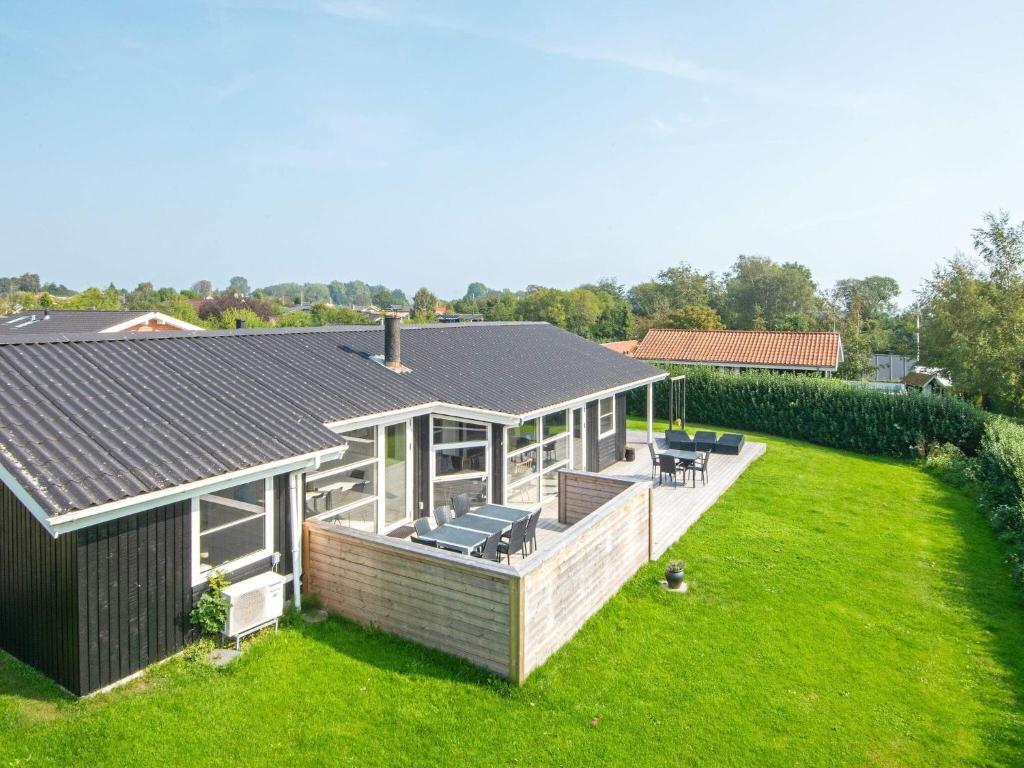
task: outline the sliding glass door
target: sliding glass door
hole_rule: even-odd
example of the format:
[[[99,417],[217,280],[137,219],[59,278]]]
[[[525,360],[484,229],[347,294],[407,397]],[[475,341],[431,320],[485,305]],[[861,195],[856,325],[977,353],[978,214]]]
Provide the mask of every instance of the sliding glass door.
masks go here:
[[[412,515],[412,460],[411,429],[406,421],[384,427],[384,514],[383,527],[388,530],[410,519]]]

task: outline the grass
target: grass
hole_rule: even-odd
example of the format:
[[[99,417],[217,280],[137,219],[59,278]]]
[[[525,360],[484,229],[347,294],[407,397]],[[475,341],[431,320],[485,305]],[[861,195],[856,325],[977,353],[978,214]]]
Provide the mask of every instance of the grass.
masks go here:
[[[125,688],[75,703],[42,678],[0,653],[0,765],[483,765],[896,766],[1020,765],[1024,760],[1024,609],[1009,580],[998,543],[969,499],[905,462],[853,455],[785,440],[769,439],[769,450],[661,560],[642,569],[594,619],[519,690],[442,654],[337,619],[312,627],[299,622],[253,641],[241,659],[222,671],[178,657]],[[691,590],[686,596],[665,594],[656,583],[669,559],[685,559]]]

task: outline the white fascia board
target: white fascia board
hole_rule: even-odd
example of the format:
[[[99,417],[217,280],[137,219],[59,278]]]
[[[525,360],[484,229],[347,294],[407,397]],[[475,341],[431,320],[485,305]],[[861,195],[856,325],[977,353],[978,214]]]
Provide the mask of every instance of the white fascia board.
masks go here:
[[[201,493],[208,493],[245,482],[316,466],[325,459],[329,461],[345,449],[340,446],[223,474],[218,476],[128,498],[48,518],[48,527],[55,534],[79,529],[186,499]]]
[[[56,538],[57,534],[50,522],[50,517],[36,500],[24,487],[4,466],[0,463],[0,481],[10,489],[18,499],[43,526],[52,537]]]
[[[364,427],[379,425],[426,415],[434,415],[509,425],[516,425],[520,423],[518,418],[507,413],[434,401],[426,404],[349,419],[329,422],[324,425],[333,431],[341,432]]]
[[[147,323],[151,320],[156,320],[159,322],[173,326],[182,330],[196,331],[205,330],[200,327],[157,311],[151,311],[137,317],[127,320],[112,326],[103,330],[102,333],[113,333],[127,330],[139,324]]]
[[[661,372],[656,375],[643,380],[589,394],[570,400],[555,404],[523,414],[518,418],[518,424],[541,415],[555,411],[573,408],[591,401],[601,399],[645,386],[669,377],[669,372]]]
[[[672,365],[691,366],[703,366],[723,368],[752,368],[772,370],[778,370],[836,372],[838,367],[818,366],[803,366],[760,364],[740,362],[720,362],[677,360],[652,360],[648,362]]]

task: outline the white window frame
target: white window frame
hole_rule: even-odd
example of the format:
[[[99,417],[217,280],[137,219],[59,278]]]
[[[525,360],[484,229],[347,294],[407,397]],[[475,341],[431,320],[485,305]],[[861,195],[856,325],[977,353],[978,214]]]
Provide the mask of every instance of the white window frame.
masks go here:
[[[598,415],[598,438],[602,439],[614,434],[616,430],[616,397],[613,395],[598,400],[598,405],[597,409]],[[610,413],[612,427],[608,430],[603,430],[602,425],[603,417],[610,414],[602,414],[601,409],[601,403],[607,400],[611,402],[611,409]]]
[[[582,459],[580,471],[586,471],[587,463],[586,459],[587,451],[587,433],[586,404],[582,404],[569,409],[570,417],[570,467],[575,469],[577,465],[577,458]],[[577,410],[579,414],[581,452],[581,456],[577,457],[575,432],[577,420]]]
[[[507,448],[510,430],[514,427],[505,427],[503,457],[501,470],[503,482],[503,503],[508,503],[509,491],[536,480],[538,498],[528,502],[515,502],[531,504],[548,500],[557,494],[544,495],[542,477],[548,473],[569,466],[572,459],[573,444],[572,439],[572,421],[573,417],[571,408],[557,408],[547,413],[532,418],[537,420],[537,440],[529,445],[509,451]],[[508,467],[508,460],[530,451],[538,451],[537,469],[533,472],[518,478],[513,482],[509,482]],[[556,413],[566,413],[566,428],[562,433],[543,438],[544,421],[548,416]],[[550,464],[545,463],[544,447],[560,440],[566,441],[566,457]]]
[[[264,546],[261,550],[210,568],[203,570],[200,561],[200,547],[201,543],[200,526],[200,500],[206,493],[193,496],[190,500],[191,505],[192,585],[196,586],[206,583],[210,573],[217,571],[227,574],[270,557],[274,550],[274,525],[275,517],[274,476],[264,477],[265,535]],[[230,488],[259,481],[259,477],[249,480],[244,480],[226,487]],[[247,522],[243,520],[229,525],[218,527],[220,529]]]
[[[435,504],[435,485],[464,480],[485,479],[487,488],[487,502],[491,501],[493,497],[492,456],[491,445],[491,423],[476,420],[431,414],[429,428],[429,496],[426,502],[432,512]],[[485,447],[485,470],[481,471],[438,476],[436,472],[437,451],[454,448],[472,448],[475,447]],[[455,421],[485,428],[485,439],[444,443],[434,443],[435,420]]]
[[[324,477],[373,465],[375,469],[375,495],[356,500],[338,508],[304,519],[315,520],[330,520],[343,514],[371,504],[377,504],[374,516],[374,533],[386,534],[408,522],[412,516],[413,476],[413,449],[412,444],[413,424],[411,419],[366,425],[338,432],[343,436],[345,432],[369,428],[374,430],[375,456],[325,470],[306,473],[303,484],[303,516],[305,512],[305,483]],[[386,525],[386,440],[387,428],[404,423],[406,438],[406,514],[402,519],[390,525]]]

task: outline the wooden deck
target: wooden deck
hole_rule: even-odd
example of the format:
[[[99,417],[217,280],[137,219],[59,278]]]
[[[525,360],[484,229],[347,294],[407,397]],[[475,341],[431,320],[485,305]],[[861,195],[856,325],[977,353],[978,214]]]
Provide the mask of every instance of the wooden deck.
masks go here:
[[[751,463],[765,452],[766,444],[747,441],[739,456],[712,454],[709,463],[709,482],[704,486],[698,478],[695,489],[691,484],[684,487],[681,481],[675,488],[670,483],[658,486],[656,477],[653,489],[652,532],[652,557],[659,557],[695,523],[739,477]],[[627,443],[635,449],[636,459],[632,462],[619,462],[604,470],[601,474],[637,481],[651,481],[651,463],[645,441],[646,437],[643,432],[629,431]],[[551,545],[569,527],[559,523],[557,517],[557,500],[545,505],[538,528],[538,549]],[[663,439],[656,437],[656,443],[663,446]]]

